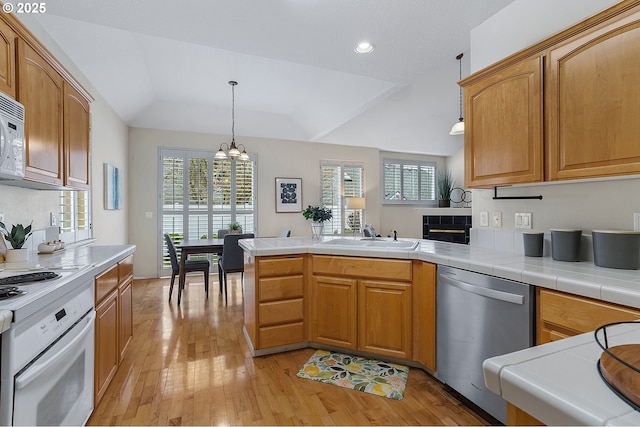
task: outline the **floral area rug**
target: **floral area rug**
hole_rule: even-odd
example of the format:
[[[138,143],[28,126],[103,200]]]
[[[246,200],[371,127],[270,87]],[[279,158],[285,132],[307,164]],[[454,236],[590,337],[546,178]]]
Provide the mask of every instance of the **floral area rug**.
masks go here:
[[[299,377],[352,389],[397,400],[403,399],[409,370],[406,366],[323,350],[317,350],[299,371],[297,375]]]

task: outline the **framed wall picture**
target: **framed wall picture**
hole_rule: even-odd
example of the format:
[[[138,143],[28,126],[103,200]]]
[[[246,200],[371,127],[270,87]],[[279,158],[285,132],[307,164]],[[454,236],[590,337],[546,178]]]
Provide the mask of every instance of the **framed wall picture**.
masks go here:
[[[121,208],[121,179],[119,169],[111,164],[105,163],[104,166],[104,199],[105,209],[110,210],[116,210]]]
[[[276,212],[302,212],[302,178],[275,178]]]

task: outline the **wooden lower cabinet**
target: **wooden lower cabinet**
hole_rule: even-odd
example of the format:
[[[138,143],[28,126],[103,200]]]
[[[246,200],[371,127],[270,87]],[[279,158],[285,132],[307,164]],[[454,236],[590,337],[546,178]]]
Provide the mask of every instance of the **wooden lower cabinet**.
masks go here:
[[[507,402],[507,425],[512,426],[541,426],[546,425],[539,420],[511,403]]]
[[[370,258],[312,255],[312,270],[314,274],[311,279],[311,341],[326,345],[362,351],[402,359],[412,359],[412,262],[408,260],[394,260]]]
[[[547,289],[537,288],[537,344],[542,344],[592,331],[605,324],[623,321],[630,321],[640,319],[640,310],[602,301]]]
[[[255,354],[265,354],[291,348],[315,344],[419,362],[429,371],[435,372],[436,338],[436,265],[417,260],[304,254],[300,255],[252,256],[245,253],[244,310],[244,329]]]
[[[356,279],[316,276],[312,278],[311,340],[318,343],[350,349],[357,349],[357,331],[358,327],[357,312],[358,283]]]
[[[120,323],[119,326],[118,337],[119,359],[120,363],[123,359],[133,336],[133,296],[132,291],[133,279],[131,278],[119,285],[118,292],[118,318]]]
[[[298,344],[306,341],[305,273],[306,255],[288,255],[268,257],[253,257],[245,254],[244,303],[245,329],[252,342],[255,351]]]
[[[95,339],[95,362],[94,385],[94,400],[96,404],[100,401],[108,386],[118,369],[120,358],[118,347],[118,290],[114,290],[106,297],[102,301],[96,308]]]
[[[94,360],[95,364],[94,383],[94,407],[98,404],[116,373],[120,364],[125,356],[133,335],[133,255],[131,255],[95,277],[95,298],[96,314],[95,337],[95,351]]]
[[[410,359],[412,346],[412,329],[411,284],[405,283],[396,283],[383,281],[363,280],[359,282],[358,305],[358,346],[359,350],[405,359]]]

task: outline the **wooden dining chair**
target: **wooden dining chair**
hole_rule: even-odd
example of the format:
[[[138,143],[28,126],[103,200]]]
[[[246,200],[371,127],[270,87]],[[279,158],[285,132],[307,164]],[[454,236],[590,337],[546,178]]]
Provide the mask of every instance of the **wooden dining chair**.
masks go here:
[[[224,244],[222,254],[218,261],[218,271],[220,286],[220,293],[222,293],[224,287],[225,304],[227,304],[228,299],[227,294],[227,274],[232,273],[241,273],[243,281],[244,265],[244,252],[238,243],[240,239],[251,238],[255,237],[253,233],[247,233],[243,234],[228,234],[224,236]]]
[[[210,265],[209,261],[205,259],[206,260],[185,260],[185,274],[189,272],[202,271],[204,274],[204,280],[206,297],[208,298],[209,286],[209,275]],[[164,236],[167,245],[172,267],[172,273],[169,294],[169,301],[170,303],[174,284],[175,278],[179,274],[180,264],[177,255],[175,246],[171,238],[167,232]],[[178,290],[180,295],[181,289]]]

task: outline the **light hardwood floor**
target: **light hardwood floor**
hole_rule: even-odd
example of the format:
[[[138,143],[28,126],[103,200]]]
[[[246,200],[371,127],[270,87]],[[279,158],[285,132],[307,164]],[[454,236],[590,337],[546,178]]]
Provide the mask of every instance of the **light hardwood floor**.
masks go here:
[[[463,404],[434,378],[419,369],[411,368],[404,399],[398,401],[299,378],[295,374],[313,353],[314,349],[303,349],[275,355],[252,358],[243,334],[242,296],[239,275],[230,275],[228,307],[218,292],[217,275],[211,275],[210,296],[206,300],[201,277],[190,276],[181,305],[177,308],[175,291],[170,304],[168,300],[169,279],[135,280],[133,287],[134,309],[134,337],[129,350],[117,374],[89,421],[88,425],[487,425],[486,421]]]

